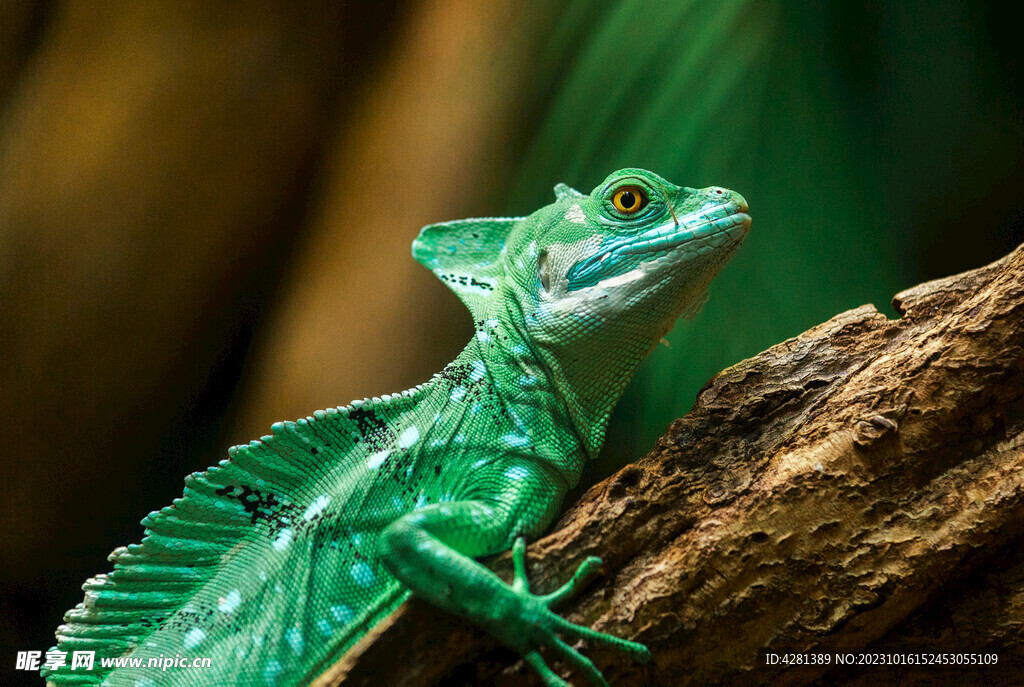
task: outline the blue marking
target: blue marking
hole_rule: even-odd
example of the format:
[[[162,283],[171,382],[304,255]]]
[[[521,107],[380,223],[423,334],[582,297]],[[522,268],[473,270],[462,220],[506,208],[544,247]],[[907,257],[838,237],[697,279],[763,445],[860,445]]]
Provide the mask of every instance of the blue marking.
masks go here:
[[[206,637],[206,632],[200,628],[194,627],[186,633],[183,642],[184,649],[195,649]]]
[[[304,640],[301,631],[297,628],[291,628],[285,633],[285,637],[294,654],[300,657],[304,649]]]
[[[398,439],[398,446],[402,448],[409,448],[415,444],[419,440],[420,436],[419,430],[415,426],[411,426],[402,432]]]
[[[519,481],[526,478],[529,474],[529,471],[525,466],[515,465],[510,467],[505,471],[504,475],[507,479],[512,480]]]
[[[367,563],[361,561],[352,565],[350,569],[350,573],[354,581],[359,585],[363,587],[368,587],[374,584],[376,577],[373,571]]]
[[[353,611],[348,606],[342,605],[336,605],[329,609],[336,622],[342,625],[346,625],[354,618]]]
[[[330,500],[326,494],[322,494],[315,499],[305,511],[302,517],[307,521],[311,520],[322,512],[327,506]]]
[[[268,687],[274,687],[276,684],[278,675],[282,672],[282,664],[277,659],[271,659],[267,661],[264,671],[264,678],[265,682]]]
[[[525,447],[529,445],[530,441],[529,437],[515,434],[507,434],[502,437],[502,440],[508,445],[514,447]]]
[[[382,450],[370,455],[367,459],[366,465],[368,469],[375,470],[381,467],[381,466],[390,454],[390,450]]]
[[[273,548],[277,551],[284,551],[291,543],[293,534],[291,528],[283,528],[273,543]]]
[[[218,611],[225,613],[230,613],[236,610],[241,605],[241,595],[239,589],[234,589],[227,594],[224,598],[220,599],[218,606]]]

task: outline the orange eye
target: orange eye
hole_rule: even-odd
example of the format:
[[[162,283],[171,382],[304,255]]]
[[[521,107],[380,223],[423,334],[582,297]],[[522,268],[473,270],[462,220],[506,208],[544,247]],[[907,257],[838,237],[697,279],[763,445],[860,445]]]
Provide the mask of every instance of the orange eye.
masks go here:
[[[635,213],[647,205],[647,199],[642,189],[636,186],[625,186],[616,191],[613,197],[612,202],[617,211],[627,214],[631,214]]]

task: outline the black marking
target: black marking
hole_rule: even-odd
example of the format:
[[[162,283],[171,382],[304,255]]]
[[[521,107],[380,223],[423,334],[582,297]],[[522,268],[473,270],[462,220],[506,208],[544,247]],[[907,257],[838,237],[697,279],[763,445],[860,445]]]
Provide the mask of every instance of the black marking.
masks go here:
[[[245,485],[228,485],[215,490],[217,495],[237,500],[250,517],[250,524],[254,525],[261,520],[267,522],[272,536],[291,522],[291,516],[299,508],[292,504],[282,501],[272,492],[262,492]]]
[[[365,408],[357,408],[349,412],[349,418],[356,421],[361,437],[373,451],[380,451],[390,448],[395,440],[394,433],[384,420],[380,419],[374,410]]]
[[[493,283],[481,280],[469,275],[464,275],[450,273],[446,274],[440,274],[438,278],[447,283],[463,286],[471,286],[489,291],[493,291],[495,287]]]
[[[456,385],[466,385],[469,381],[469,377],[473,369],[472,365],[465,363],[451,363],[440,371],[440,376]]]

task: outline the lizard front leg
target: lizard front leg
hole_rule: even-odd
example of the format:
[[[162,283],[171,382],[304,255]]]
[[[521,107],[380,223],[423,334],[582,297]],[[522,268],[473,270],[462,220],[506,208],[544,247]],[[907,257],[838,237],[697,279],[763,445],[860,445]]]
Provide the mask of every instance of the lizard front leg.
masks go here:
[[[607,644],[628,652],[638,660],[648,660],[651,654],[644,646],[568,622],[550,610],[551,606],[573,595],[600,566],[600,559],[588,558],[569,582],[552,594],[540,596],[529,593],[525,570],[525,544],[522,538],[517,538],[514,549],[515,578],[511,586],[472,558],[503,550],[515,532],[513,508],[504,503],[481,500],[469,500],[430,506],[404,516],[387,527],[379,538],[378,549],[382,560],[397,578],[421,597],[438,606],[474,622],[502,643],[520,653],[550,687],[569,687],[547,665],[538,650],[545,646],[557,652],[588,677],[592,685],[607,686],[607,682],[592,662],[558,637],[559,633]]]

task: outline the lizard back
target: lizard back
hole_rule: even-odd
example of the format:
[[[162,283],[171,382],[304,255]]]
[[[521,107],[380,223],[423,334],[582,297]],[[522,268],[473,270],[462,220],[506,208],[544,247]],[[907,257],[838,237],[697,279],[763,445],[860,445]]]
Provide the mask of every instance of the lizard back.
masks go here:
[[[426,384],[403,393],[315,413],[306,419],[272,425],[272,434],[229,450],[229,459],[210,469],[187,477],[183,498],[144,519],[145,536],[141,543],[119,548],[110,555],[115,570],[85,582],[85,600],[67,613],[58,633],[59,650],[95,650],[98,660],[123,656],[131,670],[55,671],[45,675],[55,685],[122,684],[184,685],[218,683],[218,677],[242,684],[290,683],[297,675],[312,678],[410,595],[376,559],[376,538],[384,526],[419,506],[459,498],[466,490],[467,471],[448,469],[463,456],[482,456],[483,437],[462,435],[463,416],[475,411],[501,415],[501,401],[489,386],[482,366],[456,362]],[[148,661],[182,655],[212,657],[211,668],[166,671]],[[487,458],[475,458],[479,470]]]

